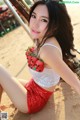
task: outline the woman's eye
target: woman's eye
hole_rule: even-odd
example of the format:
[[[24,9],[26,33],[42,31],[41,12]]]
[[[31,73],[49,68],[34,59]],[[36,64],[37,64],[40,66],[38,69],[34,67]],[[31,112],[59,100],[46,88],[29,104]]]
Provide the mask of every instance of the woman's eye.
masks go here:
[[[36,16],[35,15],[31,15],[31,17],[36,18]]]
[[[41,21],[45,22],[49,22],[45,19],[42,19]]]

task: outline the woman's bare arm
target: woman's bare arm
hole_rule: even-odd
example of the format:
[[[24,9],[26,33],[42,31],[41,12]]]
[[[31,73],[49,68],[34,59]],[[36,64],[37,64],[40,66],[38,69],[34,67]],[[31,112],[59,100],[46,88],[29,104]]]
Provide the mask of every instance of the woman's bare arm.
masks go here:
[[[80,94],[80,82],[77,76],[68,66],[63,60],[60,56],[60,54],[58,50],[55,50],[57,49],[50,46],[45,46],[41,48],[41,55],[40,53],[41,58],[45,61],[45,63],[51,67],[54,71],[60,75],[63,80],[71,86]]]

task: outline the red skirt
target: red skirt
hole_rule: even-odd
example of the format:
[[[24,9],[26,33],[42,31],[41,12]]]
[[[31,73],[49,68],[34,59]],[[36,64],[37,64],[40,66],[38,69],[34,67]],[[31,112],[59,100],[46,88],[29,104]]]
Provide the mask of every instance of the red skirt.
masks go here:
[[[30,82],[25,85],[25,87],[27,90],[27,100],[28,104],[27,102],[28,106],[28,113],[34,113],[40,111],[46,104],[48,100],[52,94],[53,92],[48,91],[42,88],[38,85],[35,83],[33,79],[31,79]]]

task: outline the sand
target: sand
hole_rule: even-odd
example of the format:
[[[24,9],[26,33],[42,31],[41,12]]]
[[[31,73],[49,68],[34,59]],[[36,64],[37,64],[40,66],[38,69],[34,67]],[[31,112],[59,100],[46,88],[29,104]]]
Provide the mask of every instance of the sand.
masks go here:
[[[44,109],[39,112],[38,113],[29,115],[30,114],[24,114],[20,112],[16,109],[15,108],[11,101],[5,92],[3,93],[1,105],[2,103],[8,107],[4,111],[8,113],[8,120],[80,120],[80,96],[66,83],[62,81],[59,85],[56,86],[56,89],[53,96],[51,96],[50,100],[44,108]],[[31,41],[29,36],[28,35],[22,27],[18,27],[18,28],[7,34],[4,37],[0,38],[0,64],[1,64],[7,68],[10,73],[18,79],[20,78],[25,79],[28,81],[31,77],[31,76],[28,71],[26,58],[25,55],[25,51],[28,47],[32,45],[32,41]],[[70,15],[74,30],[74,43],[76,48],[79,49],[80,49],[80,41],[79,43],[80,37],[80,32],[79,34],[80,28],[80,10],[79,5],[67,5],[68,11]],[[78,55],[78,58],[80,58],[80,55]]]

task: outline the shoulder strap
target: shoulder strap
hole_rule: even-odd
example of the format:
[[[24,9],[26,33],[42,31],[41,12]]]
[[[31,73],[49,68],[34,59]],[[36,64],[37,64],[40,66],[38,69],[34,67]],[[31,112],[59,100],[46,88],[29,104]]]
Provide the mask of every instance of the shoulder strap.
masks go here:
[[[45,43],[42,47],[49,45],[50,46],[54,47],[58,49],[62,57],[62,52],[61,51],[58,47],[53,44],[49,43]],[[38,54],[39,56],[40,52],[40,50]]]

